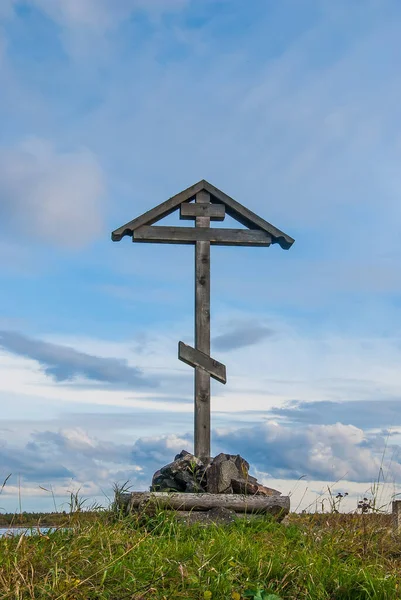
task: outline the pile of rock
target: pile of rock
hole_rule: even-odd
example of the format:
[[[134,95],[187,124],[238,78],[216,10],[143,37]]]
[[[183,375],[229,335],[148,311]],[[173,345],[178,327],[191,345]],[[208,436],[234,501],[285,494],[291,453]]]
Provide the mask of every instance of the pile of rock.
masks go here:
[[[223,453],[207,461],[203,461],[184,450],[175,457],[173,462],[163,467],[154,474],[150,492],[165,492],[169,491],[189,493],[238,494],[274,496],[282,494],[278,491],[264,486],[258,483],[256,478],[249,475],[249,463],[239,455],[231,455]]]

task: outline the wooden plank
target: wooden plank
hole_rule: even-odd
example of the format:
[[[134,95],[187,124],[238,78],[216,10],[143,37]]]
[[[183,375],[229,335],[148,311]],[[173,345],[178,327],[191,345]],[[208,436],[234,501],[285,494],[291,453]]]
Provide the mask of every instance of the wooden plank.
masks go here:
[[[392,523],[395,533],[399,535],[401,532],[401,500],[393,500],[392,503]]]
[[[183,203],[180,207],[180,219],[185,220],[192,220],[199,216],[205,216],[210,217],[210,221],[223,221],[225,217],[225,206],[222,204],[217,204],[207,203],[203,204],[197,203]]]
[[[259,495],[225,494],[191,493],[145,492],[132,492],[121,494],[120,498],[121,505],[127,507],[127,512],[137,509],[145,507],[147,503],[154,503],[161,508],[188,511],[188,510],[201,511],[206,511],[217,507],[221,507],[241,513],[260,513],[264,514],[268,513],[276,515],[285,516],[290,511],[290,497],[279,495],[269,496]]]
[[[204,185],[204,179],[158,205],[117,229],[113,231],[111,236],[113,241],[120,241],[124,236],[129,235],[131,236],[135,230],[144,225],[151,225],[161,219],[169,215],[177,209],[181,203],[191,200],[195,197],[197,193],[203,189]]]
[[[271,236],[264,231],[258,230],[236,229],[227,229],[188,227],[143,226],[133,232],[133,241],[138,242],[161,243],[186,244],[192,244],[196,242],[209,242],[213,245],[234,246],[269,246],[272,242]],[[209,217],[196,217],[199,219]]]
[[[252,229],[259,228],[271,235],[273,239],[271,243],[278,243],[284,249],[289,249],[294,242],[294,239],[283,232],[251,211],[216,187],[205,180],[202,180],[191,186],[150,210],[129,222],[112,232],[112,241],[120,241],[126,235],[132,235],[134,230],[145,225],[151,225],[173,212],[179,207],[181,203],[186,203],[190,201],[195,197],[197,193],[203,190],[207,192],[211,195],[210,199],[212,203],[224,204],[226,213],[231,216],[243,225]]]
[[[295,240],[262,218],[257,215],[247,208],[208,182],[204,181],[204,188],[210,193],[212,202],[219,202],[225,204],[227,214],[239,222],[243,225],[252,229],[256,228],[260,228],[272,236],[273,240],[272,243],[277,243],[284,249],[289,249]]]
[[[178,359],[193,367],[199,367],[208,372],[210,376],[221,383],[226,384],[226,366],[210,357],[210,356],[180,341],[178,347]]]
[[[210,357],[210,242],[207,237],[196,241],[195,252],[195,348]],[[207,460],[210,456],[210,375],[203,369],[195,366],[195,401],[194,432],[194,455],[203,460]],[[192,232],[205,234],[210,231],[210,218],[206,216],[196,216],[195,228],[189,228]],[[207,192],[201,191],[196,196],[196,203],[200,205],[210,203],[210,197]]]

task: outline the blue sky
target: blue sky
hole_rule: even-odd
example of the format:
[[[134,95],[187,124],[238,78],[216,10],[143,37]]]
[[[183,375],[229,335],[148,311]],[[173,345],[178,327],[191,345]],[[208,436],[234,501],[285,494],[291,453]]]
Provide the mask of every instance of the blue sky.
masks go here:
[[[146,489],[154,471],[193,444],[193,370],[177,360],[177,340],[193,343],[193,248],[110,241],[111,231],[199,180],[204,178],[297,240],[292,248],[212,248],[212,355],[227,365],[228,385],[212,384],[212,452],[241,453],[251,464],[252,472],[267,484],[293,494],[293,504],[313,502],[319,492],[339,479],[336,489],[349,492],[350,509],[378,475],[384,450],[387,493],[397,492],[401,483],[400,429],[401,295],[400,257],[401,61],[401,7],[396,0],[331,1],[209,0],[2,0],[0,8],[0,395],[0,479],[13,473],[0,499],[1,509],[16,510],[20,484],[24,510],[52,510],[52,497],[38,487],[53,488],[59,505],[75,489],[95,501],[111,493],[113,482],[130,480],[134,489]],[[179,224],[177,214],[165,221]]]

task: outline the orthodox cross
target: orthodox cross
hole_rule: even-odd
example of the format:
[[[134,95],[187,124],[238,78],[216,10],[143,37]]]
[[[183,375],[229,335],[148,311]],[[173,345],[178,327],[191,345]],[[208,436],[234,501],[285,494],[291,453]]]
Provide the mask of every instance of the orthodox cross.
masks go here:
[[[119,241],[126,235],[132,236],[133,242],[165,243],[170,244],[187,244],[195,246],[195,348],[180,341],[178,345],[178,358],[195,369],[194,416],[194,455],[204,459],[210,457],[210,376],[225,385],[226,381],[226,366],[210,357],[210,245],[239,246],[269,246],[277,242],[283,249],[289,249],[293,243],[293,239],[206,181],[202,180],[112,232],[112,241]],[[154,226],[155,223],[179,209],[181,220],[195,220],[195,227]],[[248,229],[210,228],[210,221],[223,221],[226,213]]]

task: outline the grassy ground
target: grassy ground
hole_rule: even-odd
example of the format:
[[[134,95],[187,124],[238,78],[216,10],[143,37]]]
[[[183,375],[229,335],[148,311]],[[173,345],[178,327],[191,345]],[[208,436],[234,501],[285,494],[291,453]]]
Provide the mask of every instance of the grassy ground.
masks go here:
[[[211,526],[207,528],[178,524],[169,512],[160,512],[152,516],[138,515],[124,518],[109,511],[87,513],[78,511],[66,516],[60,525],[70,526],[70,530],[57,530],[47,535],[19,536],[0,538],[0,599],[29,599],[73,600],[176,599],[197,600],[263,598],[294,600],[387,600],[401,598],[401,540],[393,534],[387,516],[373,515],[290,515],[282,525],[267,519],[251,523],[240,521],[227,526]]]

